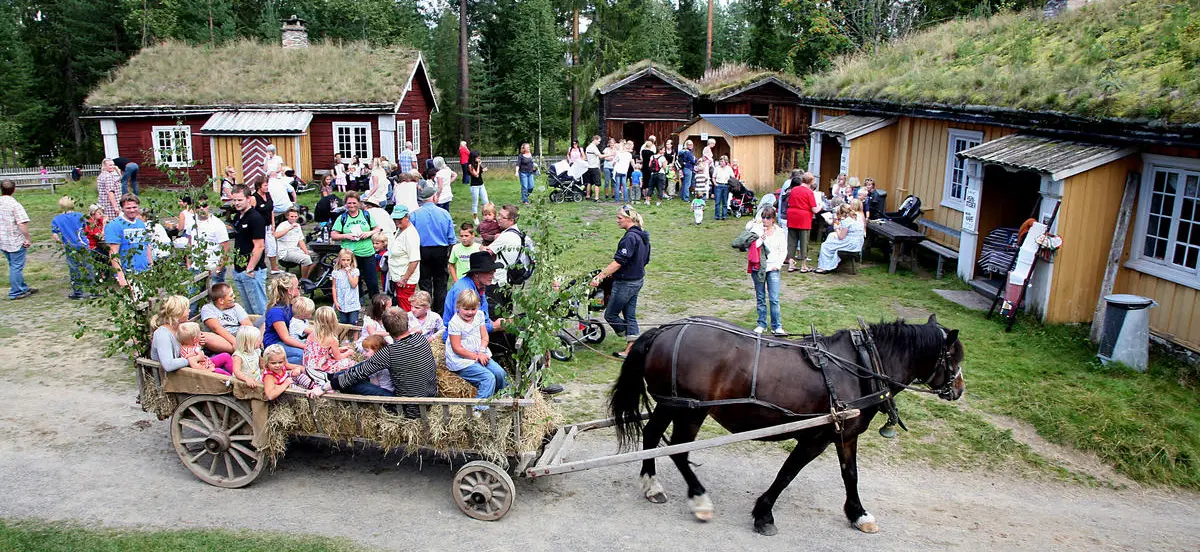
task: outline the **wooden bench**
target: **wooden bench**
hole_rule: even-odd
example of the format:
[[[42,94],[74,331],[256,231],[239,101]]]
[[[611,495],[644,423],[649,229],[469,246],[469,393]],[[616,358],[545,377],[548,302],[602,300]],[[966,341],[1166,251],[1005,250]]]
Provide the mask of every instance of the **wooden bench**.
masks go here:
[[[45,175],[37,174],[24,174],[4,175],[0,180],[12,180],[18,189],[32,189],[49,187],[52,193],[56,192],[56,187],[67,183],[67,175],[56,173],[49,173]]]
[[[939,279],[942,277],[945,259],[952,259],[957,263],[959,256],[959,252],[955,250],[928,239],[917,244],[921,247],[937,255],[937,266],[935,275],[935,279]],[[953,237],[957,239],[961,239],[961,231],[920,217],[916,222],[921,229],[922,233],[927,234],[930,229]]]
[[[849,274],[857,274],[857,266],[862,258],[862,251],[848,251],[842,250],[837,252],[837,254],[841,262],[839,262],[838,269],[840,272],[844,267]]]

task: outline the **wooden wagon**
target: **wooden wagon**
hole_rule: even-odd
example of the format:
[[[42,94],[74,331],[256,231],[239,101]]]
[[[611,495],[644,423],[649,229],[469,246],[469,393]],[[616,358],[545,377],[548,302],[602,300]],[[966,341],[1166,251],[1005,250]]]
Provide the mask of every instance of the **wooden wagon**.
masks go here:
[[[485,457],[467,463],[458,469],[451,484],[452,501],[469,517],[488,521],[501,519],[513,505],[517,491],[511,474],[531,479],[648,459],[788,433],[858,416],[857,409],[750,431],[650,449],[572,461],[568,460],[574,441],[583,432],[614,426],[611,419],[561,426],[547,425],[544,419],[533,420],[534,432],[529,433],[531,413],[544,403],[533,384],[525,397],[485,401],[475,399],[378,397],[334,393],[311,401],[301,391],[289,390],[276,401],[267,402],[261,391],[235,379],[187,368],[166,374],[157,361],[137,358],[136,365],[143,409],[157,413],[161,420],[169,418],[172,444],[184,466],[200,480],[218,487],[239,488],[251,484],[274,459],[268,437],[268,420],[271,409],[300,407],[308,419],[284,436],[309,436],[343,442],[381,443],[372,422],[363,421],[387,408],[415,410],[419,415],[410,421],[415,431],[429,432],[457,417],[471,420],[478,431],[472,432],[470,445],[456,448],[415,446],[448,456]],[[330,419],[322,413],[336,407],[350,427],[322,427]],[[472,415],[474,406],[485,403],[490,407],[479,419]],[[501,451],[502,458],[482,453],[484,448]],[[383,447],[413,453],[412,446]]]

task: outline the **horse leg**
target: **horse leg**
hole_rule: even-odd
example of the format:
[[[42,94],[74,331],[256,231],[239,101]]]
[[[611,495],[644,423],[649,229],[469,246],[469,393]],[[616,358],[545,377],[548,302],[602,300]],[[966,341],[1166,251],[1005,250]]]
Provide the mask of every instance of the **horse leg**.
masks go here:
[[[774,524],[772,509],[778,497],[788,486],[799,472],[810,462],[822,453],[828,445],[828,441],[816,442],[802,442],[797,438],[797,446],[785,461],[770,488],[758,498],[752,513],[754,520],[754,531],[767,536],[774,536],[778,531]]]
[[[860,501],[858,490],[858,477],[856,457],[857,453],[857,436],[845,440],[836,446],[840,464],[842,476],[846,490],[846,501],[844,505],[844,512],[854,527],[865,533],[875,533],[879,530],[874,517],[864,509]]]
[[[714,506],[705,489],[692,469],[688,461],[689,453],[685,452],[670,456],[688,485],[689,504],[696,518],[701,521],[710,521],[713,515]],[[672,444],[680,444],[694,441],[703,422],[708,416],[707,408],[697,410],[678,410],[674,419],[671,440]]]
[[[657,448],[672,418],[672,414],[669,407],[657,404],[650,418],[643,430],[643,451]],[[640,477],[641,488],[643,495],[650,502],[658,504],[665,503],[667,499],[663,488],[656,478],[655,458],[651,458],[643,461]]]

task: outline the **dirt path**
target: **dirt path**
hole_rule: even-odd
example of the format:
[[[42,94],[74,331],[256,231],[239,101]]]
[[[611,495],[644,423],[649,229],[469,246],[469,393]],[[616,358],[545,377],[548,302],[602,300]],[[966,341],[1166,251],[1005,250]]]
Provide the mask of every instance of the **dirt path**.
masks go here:
[[[136,407],[130,372],[122,362],[101,358],[97,343],[66,338],[82,310],[46,293],[15,307],[0,307],[0,456],[0,518],[62,520],[119,527],[259,529],[269,517],[271,530],[346,537],[380,549],[563,550],[802,549],[815,550],[1041,549],[1058,550],[1200,550],[1200,495],[1133,488],[1113,490],[971,471],[968,466],[927,467],[866,455],[860,459],[861,491],[866,506],[880,520],[881,533],[869,536],[850,529],[840,510],[844,494],[834,455],[827,453],[804,471],[781,497],[774,512],[781,534],[769,539],[752,533],[749,512],[756,497],[768,486],[786,455],[778,446],[756,444],[703,451],[692,456],[718,510],[713,522],[698,524],[688,515],[682,479],[666,461],[658,464],[671,501],[655,506],[638,497],[635,465],[618,466],[538,481],[518,481],[517,504],[504,520],[490,524],[465,518],[450,501],[449,489],[454,467],[444,461],[384,455],[376,450],[337,450],[307,442],[293,446],[277,470],[242,490],[217,489],[197,481],[184,469],[170,445],[167,426]],[[602,399],[602,386],[575,384],[565,403],[578,418]],[[603,431],[582,437],[573,456],[581,458],[614,452],[612,433]]]

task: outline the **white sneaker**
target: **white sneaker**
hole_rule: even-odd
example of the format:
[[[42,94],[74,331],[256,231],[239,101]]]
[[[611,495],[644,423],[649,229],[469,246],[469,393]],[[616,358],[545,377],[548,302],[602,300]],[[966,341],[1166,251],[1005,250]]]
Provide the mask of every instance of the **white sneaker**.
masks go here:
[[[656,201],[655,206],[661,206],[661,201]]]
[[[772,333],[777,336],[783,336],[788,335],[788,332],[781,327],[773,330]]]
[[[765,332],[766,328],[765,328],[761,326],[756,326],[753,330],[755,334],[761,334]]]

